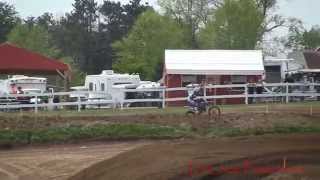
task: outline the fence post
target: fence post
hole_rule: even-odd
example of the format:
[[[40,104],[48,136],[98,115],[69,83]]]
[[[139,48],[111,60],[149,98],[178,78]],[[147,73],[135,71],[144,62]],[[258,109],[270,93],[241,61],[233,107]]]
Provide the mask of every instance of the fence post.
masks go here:
[[[163,87],[162,92],[162,108],[164,109],[166,105],[166,101],[165,103],[166,97],[166,93],[165,95],[166,91],[166,87]]]
[[[248,84],[246,84],[245,87],[245,104],[248,105],[249,104],[248,101]]]
[[[120,105],[120,109],[123,110],[124,108],[123,101],[121,99]]]
[[[38,113],[38,96],[35,96],[35,113]]]
[[[207,98],[206,95],[207,97],[206,88],[208,87],[204,86],[203,91],[203,95],[205,100],[207,100]]]
[[[81,112],[81,102],[80,93],[77,98],[78,108],[78,112]]]
[[[290,84],[286,83],[286,103],[289,103],[289,85]]]
[[[5,111],[8,112],[9,110],[9,94],[6,93],[6,106]],[[21,112],[21,109],[20,110]]]
[[[310,116],[313,116],[313,105],[311,103],[310,108]]]
[[[215,85],[213,86],[214,90],[214,105],[218,105],[217,104],[216,93],[217,95],[216,89],[217,89]]]

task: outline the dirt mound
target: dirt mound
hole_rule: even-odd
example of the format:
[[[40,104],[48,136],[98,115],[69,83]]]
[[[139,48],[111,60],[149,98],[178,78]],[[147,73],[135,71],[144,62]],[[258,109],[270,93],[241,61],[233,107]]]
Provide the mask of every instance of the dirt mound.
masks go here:
[[[89,180],[93,179],[97,180],[118,179],[204,179],[258,179],[265,178],[266,180],[273,179],[282,179],[283,176],[295,178],[302,177],[308,179],[320,179],[319,169],[320,161],[320,142],[320,134],[314,134],[312,135],[294,135],[278,136],[272,135],[257,137],[225,138],[218,140],[212,140],[184,141],[168,143],[161,143],[150,145],[127,152],[109,160],[94,165],[70,178],[69,180]],[[261,172],[257,173],[255,168],[260,168]],[[242,171],[247,167],[247,173]],[[291,169],[287,172],[278,170],[286,170]]]

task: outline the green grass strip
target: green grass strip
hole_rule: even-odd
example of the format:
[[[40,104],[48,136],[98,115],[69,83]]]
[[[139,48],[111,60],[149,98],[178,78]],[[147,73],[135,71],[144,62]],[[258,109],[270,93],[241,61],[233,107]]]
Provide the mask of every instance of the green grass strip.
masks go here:
[[[85,127],[79,126],[74,126],[59,128],[52,128],[40,130],[0,130],[0,144],[12,143],[15,144],[37,143],[60,142],[65,142],[81,140],[86,139],[131,139],[154,138],[177,138],[182,137],[188,135],[188,129],[170,127],[168,126],[151,125],[135,124],[111,124],[109,125],[97,125]]]
[[[210,137],[230,137],[243,136],[247,136],[256,135],[254,136],[269,134],[282,134],[311,133],[320,133],[320,127],[312,126],[275,126],[271,128],[253,128],[249,129],[231,128],[209,128],[207,131],[207,136]]]

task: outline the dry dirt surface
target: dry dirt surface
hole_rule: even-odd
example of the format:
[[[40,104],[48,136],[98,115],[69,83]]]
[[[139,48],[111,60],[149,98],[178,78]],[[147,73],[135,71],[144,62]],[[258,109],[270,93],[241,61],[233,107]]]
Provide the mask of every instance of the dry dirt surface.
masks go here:
[[[113,158],[96,164],[73,176],[69,180],[151,180],[158,180],[167,179],[174,180],[201,179],[205,180],[214,179],[239,179],[288,180],[295,179],[299,180],[320,179],[320,134],[311,134],[307,135],[272,135],[256,137],[250,137],[228,138],[204,140],[184,140],[179,142],[163,143],[157,143],[138,148],[134,150],[121,154]]]
[[[147,142],[128,142],[124,143],[88,143],[80,145],[52,145],[49,147],[32,147],[22,148],[8,151],[0,150],[0,180],[62,180],[66,179],[77,172],[96,163],[110,158],[122,153],[147,144]]]

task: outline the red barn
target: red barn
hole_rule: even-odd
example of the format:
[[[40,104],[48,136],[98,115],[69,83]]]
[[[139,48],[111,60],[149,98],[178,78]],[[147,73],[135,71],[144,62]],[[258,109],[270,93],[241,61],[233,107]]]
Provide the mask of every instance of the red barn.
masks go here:
[[[21,48],[9,43],[0,44],[0,74],[11,75],[23,74],[24,75],[52,75],[54,76],[59,75],[64,81],[64,87],[66,91],[69,89],[70,73],[71,70],[69,66],[57,60],[51,59],[42,55],[28,50],[23,48]]]
[[[264,69],[262,51],[258,50],[165,50],[164,84],[167,88],[182,87],[192,83],[198,84],[202,83],[209,84],[223,85],[230,84],[245,84],[249,82],[253,83],[261,80],[264,74]],[[239,93],[239,90],[231,89],[216,89],[214,93],[217,95],[220,94],[232,94]],[[186,97],[186,92],[182,91],[178,91],[174,92],[168,92],[166,96],[170,98],[175,97]],[[236,99],[229,99],[221,103],[240,103],[244,100]],[[171,105],[180,105],[185,103],[175,103]],[[209,89],[207,93],[209,95],[213,95]]]

